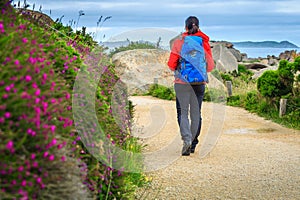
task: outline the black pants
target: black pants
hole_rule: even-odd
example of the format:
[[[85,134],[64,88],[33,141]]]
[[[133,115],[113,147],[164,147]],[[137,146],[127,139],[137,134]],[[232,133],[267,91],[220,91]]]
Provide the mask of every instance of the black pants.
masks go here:
[[[177,119],[180,129],[181,134],[183,141],[187,143],[191,143],[191,148],[195,148],[198,143],[198,137],[200,134],[202,122],[201,112],[201,108],[205,90],[205,85],[199,85],[179,84],[175,84],[174,86],[176,94],[176,99]],[[191,123],[189,123],[188,116],[190,116]]]

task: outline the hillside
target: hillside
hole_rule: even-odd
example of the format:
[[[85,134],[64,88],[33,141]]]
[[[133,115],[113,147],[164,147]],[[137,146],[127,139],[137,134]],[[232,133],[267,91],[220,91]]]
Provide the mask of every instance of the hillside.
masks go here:
[[[283,41],[279,42],[273,41],[268,41],[256,42],[250,41],[247,41],[243,42],[231,42],[233,43],[235,47],[252,48],[299,48],[298,46],[288,41]]]

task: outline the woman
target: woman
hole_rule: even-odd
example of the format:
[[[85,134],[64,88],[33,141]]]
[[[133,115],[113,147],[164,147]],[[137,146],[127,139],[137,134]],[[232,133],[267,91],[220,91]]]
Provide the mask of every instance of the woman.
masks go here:
[[[187,156],[195,152],[196,145],[198,144],[198,137],[200,134],[202,121],[201,112],[201,107],[204,95],[206,82],[202,82],[196,85],[191,85],[187,83],[181,79],[177,76],[175,76],[174,87],[176,94],[176,101],[177,117],[178,123],[180,127],[180,131],[183,142],[182,155]],[[186,32],[182,33],[180,37],[174,40],[173,44],[172,44],[170,56],[168,61],[168,65],[171,70],[174,71],[176,70],[180,63],[181,58],[180,53],[183,42],[183,38],[186,36],[197,36],[202,38],[202,39],[207,67],[207,72],[211,72],[214,67],[214,62],[213,60],[209,42],[209,37],[205,34],[199,29],[199,22],[198,18],[194,16],[191,16],[186,19],[185,24],[185,28]],[[191,124],[190,124],[188,116],[190,110],[190,114]]]

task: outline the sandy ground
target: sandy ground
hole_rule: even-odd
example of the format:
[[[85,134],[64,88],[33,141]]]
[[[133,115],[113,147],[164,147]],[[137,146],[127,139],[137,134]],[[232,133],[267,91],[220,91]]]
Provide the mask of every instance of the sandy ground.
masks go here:
[[[146,145],[144,149],[145,159],[145,173],[153,181],[147,186],[139,189],[136,194],[136,199],[169,199],[173,200],[208,199],[281,199],[300,199],[300,131],[288,129],[250,113],[240,108],[231,107],[218,104],[204,102],[202,108],[203,125],[199,144],[195,153],[188,157],[180,155],[182,144],[176,119],[175,102],[157,99],[152,97],[130,97],[135,107],[135,135],[141,138],[141,142]]]

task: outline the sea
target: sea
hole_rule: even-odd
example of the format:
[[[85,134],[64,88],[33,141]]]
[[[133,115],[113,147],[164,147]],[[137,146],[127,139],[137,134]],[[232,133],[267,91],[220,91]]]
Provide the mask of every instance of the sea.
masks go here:
[[[252,48],[254,47],[250,48],[235,47],[234,45],[234,48],[238,50],[242,53],[246,53],[248,58],[259,58],[259,57],[263,58],[267,58],[269,54],[271,56],[273,55],[277,57],[281,54],[280,53],[284,52],[288,50],[294,50],[298,53],[300,52],[300,48]]]
[[[246,53],[248,58],[267,58],[269,54],[271,56],[273,55],[277,57],[281,54],[280,53],[284,52],[288,50],[296,50],[297,54],[298,53],[300,52],[300,48],[274,48],[267,47],[269,48],[257,47],[250,47],[244,48],[246,47],[240,47],[236,45],[233,46],[233,47],[238,50],[242,53]],[[127,41],[117,41],[115,42],[107,42],[101,43],[105,46],[109,48],[108,49],[107,51],[110,51],[118,47],[122,46],[126,46],[130,43]],[[161,48],[168,50],[170,49],[169,44],[168,44],[165,46],[162,45]]]

